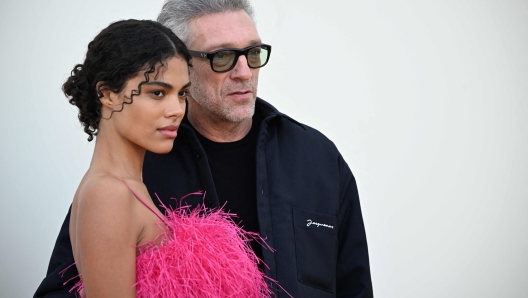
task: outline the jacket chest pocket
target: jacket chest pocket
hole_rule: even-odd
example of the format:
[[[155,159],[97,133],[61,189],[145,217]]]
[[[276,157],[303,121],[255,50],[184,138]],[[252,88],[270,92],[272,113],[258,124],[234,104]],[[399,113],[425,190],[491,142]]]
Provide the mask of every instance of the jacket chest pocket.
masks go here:
[[[299,281],[310,286],[330,292],[335,292],[335,282],[337,255],[337,220],[336,216],[301,209],[294,207],[293,212],[297,273]]]

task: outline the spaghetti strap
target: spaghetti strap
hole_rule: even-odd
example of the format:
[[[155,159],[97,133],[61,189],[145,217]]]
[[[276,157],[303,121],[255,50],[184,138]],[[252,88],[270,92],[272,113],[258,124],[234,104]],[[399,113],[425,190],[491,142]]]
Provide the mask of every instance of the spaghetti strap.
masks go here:
[[[137,198],[148,208],[155,214],[164,222],[166,221],[166,218],[157,210],[151,206],[137,193],[121,178],[120,177],[116,177],[123,182],[136,197]]]

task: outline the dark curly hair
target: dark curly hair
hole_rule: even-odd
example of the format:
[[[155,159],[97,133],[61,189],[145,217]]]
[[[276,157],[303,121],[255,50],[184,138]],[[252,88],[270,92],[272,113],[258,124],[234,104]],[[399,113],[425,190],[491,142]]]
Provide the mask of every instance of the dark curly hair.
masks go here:
[[[156,72],[157,76],[156,65],[162,67],[167,59],[177,56],[185,59],[191,67],[191,57],[184,43],[169,29],[157,22],[146,20],[135,20],[131,19],[116,22],[111,24],[100,32],[89,44],[84,64],[77,64],[72,71],[71,75],[63,85],[62,90],[69,100],[70,104],[77,106],[79,110],[78,118],[84,127],[84,131],[89,135],[88,141],[92,141],[94,137],[98,132],[102,105],[99,99],[102,95],[101,90],[106,88],[115,93],[121,92],[129,79],[135,77],[140,71],[144,71],[145,80],[139,84],[137,90],[133,90],[126,103],[132,103],[133,96],[141,94],[141,85],[149,81],[149,75]]]

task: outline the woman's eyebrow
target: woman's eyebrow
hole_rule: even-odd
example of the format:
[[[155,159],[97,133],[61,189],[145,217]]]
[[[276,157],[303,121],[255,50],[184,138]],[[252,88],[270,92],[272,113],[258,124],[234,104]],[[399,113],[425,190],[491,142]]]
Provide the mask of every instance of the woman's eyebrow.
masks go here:
[[[188,88],[191,84],[191,82],[188,82],[188,83],[184,85],[181,89],[183,89]]]
[[[155,85],[169,89],[173,89],[173,86],[164,82],[156,81],[150,81],[152,82],[148,82],[143,85],[145,85],[150,86]]]

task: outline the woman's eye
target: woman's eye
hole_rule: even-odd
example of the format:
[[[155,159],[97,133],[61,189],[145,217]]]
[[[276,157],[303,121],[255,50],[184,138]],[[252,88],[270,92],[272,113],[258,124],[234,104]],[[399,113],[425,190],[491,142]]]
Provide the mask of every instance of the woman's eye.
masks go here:
[[[155,90],[157,91],[152,91],[152,94],[157,97],[162,97],[164,94],[164,92],[160,90]]]
[[[188,95],[188,91],[186,90],[182,90],[184,91],[180,91],[178,94],[179,97],[187,97]]]

